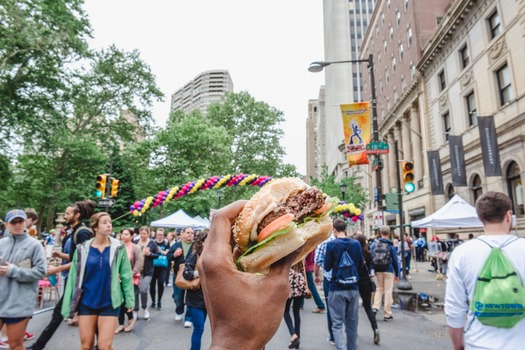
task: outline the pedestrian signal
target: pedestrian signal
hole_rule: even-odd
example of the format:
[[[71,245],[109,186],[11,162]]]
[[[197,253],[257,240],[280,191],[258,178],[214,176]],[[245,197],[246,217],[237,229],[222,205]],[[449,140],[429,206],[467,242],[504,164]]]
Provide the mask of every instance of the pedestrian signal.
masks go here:
[[[409,193],[413,192],[415,189],[414,178],[415,180],[414,170],[414,166],[413,162],[407,161],[406,162],[402,162],[402,178],[403,186],[406,192]]]
[[[97,176],[97,180],[96,187],[95,196],[99,198],[105,198],[106,188],[108,176],[107,174],[102,174]]]
[[[112,178],[111,181],[111,189],[110,194],[111,192],[111,197],[117,197],[118,195],[119,186],[120,182],[118,179]]]

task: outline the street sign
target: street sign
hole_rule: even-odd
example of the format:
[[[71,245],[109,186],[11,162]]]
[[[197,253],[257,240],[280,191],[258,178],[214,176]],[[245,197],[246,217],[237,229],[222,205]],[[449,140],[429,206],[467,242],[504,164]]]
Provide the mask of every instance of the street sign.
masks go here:
[[[97,201],[97,206],[100,207],[113,207],[115,203],[116,202],[112,199],[108,198],[102,198]]]
[[[387,193],[385,196],[386,207],[386,211],[395,214],[399,214],[399,209],[398,194]]]
[[[366,145],[366,153],[367,155],[388,154],[389,152],[389,146],[387,142],[381,141],[373,141]]]

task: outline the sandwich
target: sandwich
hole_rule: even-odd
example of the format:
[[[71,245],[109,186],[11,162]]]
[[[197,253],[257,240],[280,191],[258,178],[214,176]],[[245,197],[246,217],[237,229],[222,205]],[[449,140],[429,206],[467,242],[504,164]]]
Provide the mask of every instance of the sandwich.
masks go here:
[[[274,180],[266,185],[250,199],[236,219],[232,228],[238,252],[240,256],[236,261],[238,268],[242,271],[253,273],[267,273],[271,265],[287,255],[299,250],[295,263],[300,261],[319,244],[330,237],[332,229],[332,221],[329,215],[336,206],[338,199],[326,197],[320,189],[310,186],[298,178],[283,178]]]

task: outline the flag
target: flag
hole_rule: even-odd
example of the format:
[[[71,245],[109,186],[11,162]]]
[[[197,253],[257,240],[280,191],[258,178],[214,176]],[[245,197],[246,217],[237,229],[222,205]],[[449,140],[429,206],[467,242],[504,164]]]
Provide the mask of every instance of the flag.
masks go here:
[[[350,167],[354,165],[365,164],[369,163],[366,153],[366,146],[370,141],[371,132],[370,131],[370,106],[369,102],[357,102],[359,103],[341,104],[340,106],[343,122],[343,127],[345,138],[345,147],[348,163]]]
[[[444,189],[442,176],[441,165],[440,159],[439,150],[434,151],[427,151],[428,160],[429,166],[429,173],[430,177],[431,191],[433,195],[437,195],[444,194]]]
[[[452,178],[452,182],[453,186],[457,187],[462,186],[467,186],[467,182],[466,169],[465,162],[464,149],[462,141],[462,136],[449,135],[449,147],[451,167]]]
[[[478,123],[483,160],[485,176],[502,176],[497,138],[493,116],[483,117],[478,116]]]

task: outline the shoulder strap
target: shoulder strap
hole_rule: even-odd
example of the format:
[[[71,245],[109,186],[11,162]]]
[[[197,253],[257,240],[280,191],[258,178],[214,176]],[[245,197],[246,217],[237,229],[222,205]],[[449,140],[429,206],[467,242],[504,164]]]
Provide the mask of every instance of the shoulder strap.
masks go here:
[[[499,246],[500,249],[520,239],[520,237],[512,237],[510,238]],[[493,248],[494,247],[487,242],[478,237],[475,239],[477,239],[486,244],[491,248]]]

